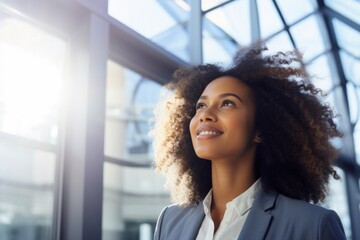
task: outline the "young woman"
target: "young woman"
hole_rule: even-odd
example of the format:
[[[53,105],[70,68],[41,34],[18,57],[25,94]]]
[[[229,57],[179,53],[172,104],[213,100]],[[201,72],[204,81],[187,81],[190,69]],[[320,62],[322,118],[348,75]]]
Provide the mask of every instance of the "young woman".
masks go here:
[[[320,102],[321,91],[310,84],[300,56],[297,52],[279,53],[272,55],[265,55],[266,48],[259,45],[240,51],[229,68],[224,68],[214,64],[209,64],[180,69],[175,72],[173,81],[167,86],[172,94],[158,107],[154,132],[154,145],[157,170],[165,174],[171,191],[172,199],[176,204],[169,206],[161,212],[154,235],[156,240],[195,239],[252,239],[282,239],[303,240],[313,239],[334,240],[345,239],[344,232],[340,219],[334,211],[313,204],[325,199],[329,177],[339,178],[332,166],[338,151],[330,144],[330,139],[341,135],[333,121],[334,115],[330,108]]]

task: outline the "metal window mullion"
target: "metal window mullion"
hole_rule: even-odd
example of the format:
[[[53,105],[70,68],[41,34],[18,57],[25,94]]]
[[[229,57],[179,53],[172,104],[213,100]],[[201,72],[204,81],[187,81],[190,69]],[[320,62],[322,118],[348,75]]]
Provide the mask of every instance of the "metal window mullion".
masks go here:
[[[203,61],[202,37],[202,18],[201,1],[199,0],[191,0],[190,3],[190,15],[188,28],[189,30],[189,50],[190,60],[191,64],[201,64]]]
[[[109,23],[94,13],[88,13],[79,25],[81,28],[73,37],[72,41],[70,62],[71,82],[68,87],[69,96],[66,131],[63,185],[63,195],[60,240],[74,240],[101,239],[102,233],[102,214],[103,180],[104,140],[106,77],[106,72],[108,53]]]
[[[257,2],[256,0],[250,0],[250,12],[251,36],[251,42],[255,42],[260,40],[261,38],[260,25],[259,20],[259,16]]]
[[[284,26],[284,29],[287,33],[289,37],[291,42],[293,45],[296,50],[297,48],[297,46],[293,37],[291,33],[290,32],[290,27],[286,22],[284,17],[276,1],[277,0],[273,0],[273,3],[280,18]]]

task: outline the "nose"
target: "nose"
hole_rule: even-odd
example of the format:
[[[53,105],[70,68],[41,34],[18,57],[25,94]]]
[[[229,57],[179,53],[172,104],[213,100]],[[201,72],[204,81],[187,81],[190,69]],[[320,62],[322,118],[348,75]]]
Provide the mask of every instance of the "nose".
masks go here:
[[[200,122],[213,121],[217,121],[217,117],[212,108],[208,108],[206,109],[205,109],[201,112],[200,117]]]

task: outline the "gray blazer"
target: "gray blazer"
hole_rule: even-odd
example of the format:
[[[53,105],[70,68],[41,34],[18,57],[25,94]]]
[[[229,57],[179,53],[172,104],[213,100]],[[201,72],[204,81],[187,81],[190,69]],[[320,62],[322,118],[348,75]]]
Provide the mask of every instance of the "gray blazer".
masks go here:
[[[275,192],[267,192],[260,190],[251,209],[240,234],[237,240],[261,240],[263,239],[272,240],[339,240],[346,239],[344,233],[343,227],[337,214],[333,211],[299,200],[292,199]],[[154,240],[195,240],[204,217],[203,202],[193,207],[180,208],[178,205],[172,205],[165,208],[160,215],[156,226]]]

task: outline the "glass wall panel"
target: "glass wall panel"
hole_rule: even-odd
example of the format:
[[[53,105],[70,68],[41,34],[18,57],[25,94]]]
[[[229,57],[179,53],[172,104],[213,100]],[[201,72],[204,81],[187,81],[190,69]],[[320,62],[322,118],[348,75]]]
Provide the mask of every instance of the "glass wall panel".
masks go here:
[[[284,52],[294,50],[294,47],[290,40],[288,33],[286,31],[282,31],[282,32],[278,34],[266,41],[266,45],[270,51],[282,51]]]
[[[146,163],[150,164],[152,162],[151,141],[148,134],[149,128],[154,106],[158,100],[158,97],[161,86],[153,81],[149,80],[134,72],[123,67],[112,61],[108,61],[108,74],[106,100],[106,114],[105,137],[105,155],[110,157],[138,163]]]
[[[345,232],[347,237],[347,239],[351,239],[351,226],[348,209],[346,188],[345,185],[345,175],[343,170],[339,168],[336,168],[336,170],[339,175],[341,179],[340,180],[336,180],[332,178],[329,184],[329,194],[327,198],[325,199],[324,206],[333,210],[336,211],[340,218],[344,227]]]
[[[321,89],[326,92],[329,92],[334,86],[335,85],[339,83],[339,80],[338,75],[335,69],[332,56],[329,54],[324,54],[319,57],[306,66],[307,70],[312,77],[313,84],[317,87]]]
[[[220,4],[224,3],[230,0],[201,0],[201,6],[203,11],[205,11],[217,6]]]
[[[58,160],[57,150],[60,140],[58,135],[61,117],[62,101],[62,88],[64,81],[64,73],[67,44],[63,39],[44,31],[15,11],[7,11],[6,6],[0,5],[0,159],[0,239],[9,240],[40,240],[51,239],[55,230],[53,223],[58,207],[54,206],[57,186],[56,180]]]
[[[350,0],[346,1],[340,0],[325,0],[325,4],[332,8],[334,10],[338,12],[356,22],[359,24],[360,24],[360,14],[359,16],[360,8],[360,2],[355,0]]]
[[[269,0],[257,0],[259,18],[260,24],[261,38],[263,39],[268,37],[279,31],[284,28],[283,24],[281,21],[280,17],[275,8],[273,1]]]
[[[357,162],[360,166],[360,147],[357,146],[360,146],[360,122],[358,119],[356,126],[355,124],[354,134],[353,132],[354,140],[355,150]]]
[[[205,16],[205,18],[217,26],[229,35],[229,39],[232,39],[241,46],[250,45],[251,41],[250,11],[249,0],[237,0],[225,5],[222,7],[209,12]],[[204,40],[205,38],[208,36],[204,36]]]
[[[108,0],[108,14],[137,32],[156,43],[160,46],[186,61],[189,60],[189,55],[187,51],[188,45],[188,24],[190,7],[186,2],[181,0],[161,1],[157,1],[139,0],[135,1],[119,0]]]
[[[103,221],[103,240],[122,239],[152,239],[157,218],[163,208],[170,203],[168,192],[163,188],[164,182],[163,177],[156,173],[152,167],[153,155],[151,141],[149,137],[150,121],[153,115],[153,110],[157,102],[161,88],[160,85],[114,62],[109,59],[107,73],[106,112],[105,139],[105,159],[112,162],[105,162],[104,169]]]
[[[348,81],[347,85],[351,122],[355,125],[353,134],[354,138],[354,142],[357,161],[360,165],[360,125],[359,121],[360,115],[360,74],[358,70],[360,67],[360,60],[351,55],[347,52],[341,50],[340,53],[343,68],[344,68],[345,75]]]
[[[204,26],[202,35],[203,51],[203,62],[208,63],[230,63],[232,58],[235,53],[237,49],[236,43],[230,39],[228,35],[215,25],[208,21],[204,21],[203,27]]]
[[[52,220],[54,212],[54,185],[56,158],[56,154],[52,152],[48,152],[10,144],[4,139],[0,137],[0,235],[0,239],[7,240],[46,240],[51,239],[52,224]]]
[[[290,28],[290,31],[293,36],[298,49],[304,54],[304,61],[308,61],[320,54],[324,52],[325,50],[329,49],[329,42],[326,34],[323,34],[324,30],[322,22],[318,15],[313,15],[309,17]]]
[[[305,0],[301,1],[295,0],[275,0],[278,4],[282,14],[287,24],[290,25],[296,21],[309,14],[315,11],[317,7],[317,5],[314,0]]]
[[[42,141],[52,143],[56,143],[58,132],[58,125],[60,106],[60,98],[63,80],[63,72],[66,49],[66,45],[64,41],[54,36],[50,35],[38,28],[28,23],[6,15],[0,12],[0,119],[0,131]]]
[[[163,185],[164,179],[151,168],[139,168],[125,167],[109,163],[105,163],[104,168],[104,184],[103,207],[103,240],[120,239],[132,240],[145,239],[152,239],[157,219],[162,209],[169,204],[169,194],[164,191]]]
[[[340,21],[336,19],[333,19],[333,23],[337,39],[337,41],[340,47],[345,50],[349,53],[353,54],[355,56],[360,57],[360,33],[354,29]]]

